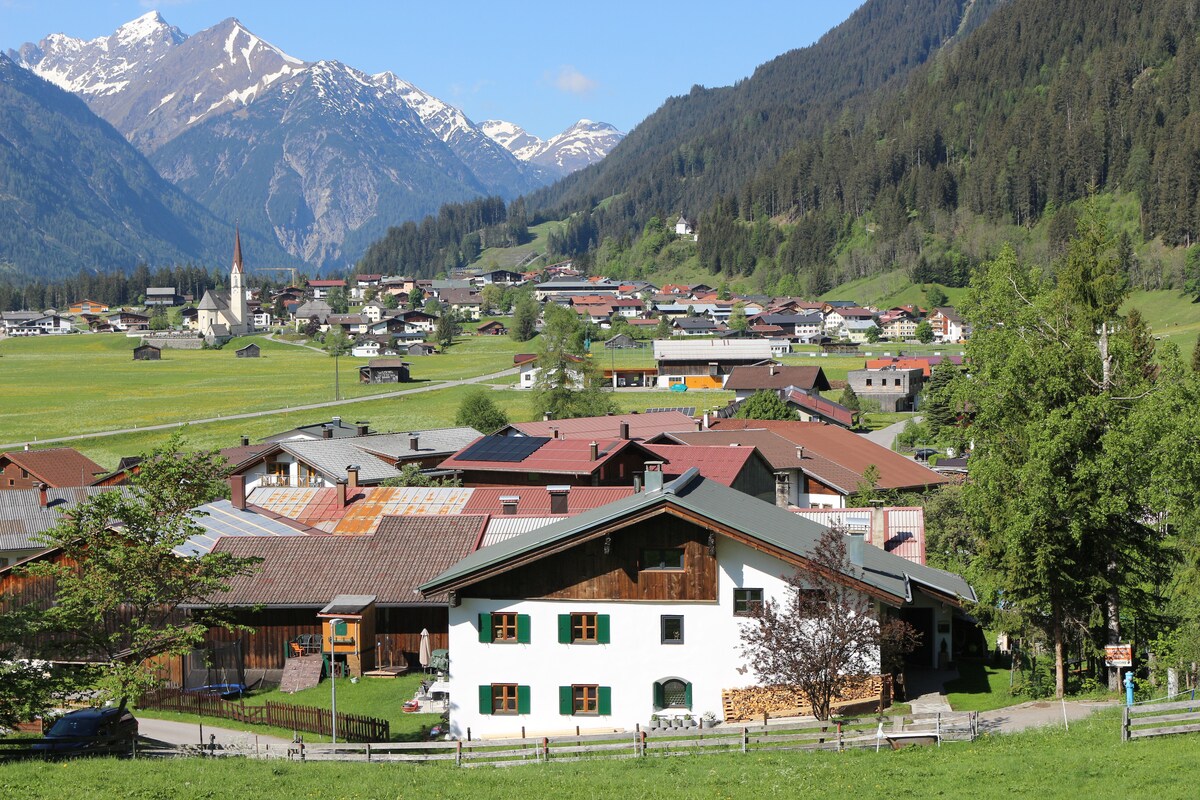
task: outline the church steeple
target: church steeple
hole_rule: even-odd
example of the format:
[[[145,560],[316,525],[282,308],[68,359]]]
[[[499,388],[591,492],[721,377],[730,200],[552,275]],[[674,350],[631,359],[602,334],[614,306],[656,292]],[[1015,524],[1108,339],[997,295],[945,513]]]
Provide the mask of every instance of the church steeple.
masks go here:
[[[234,272],[243,272],[243,260],[240,239],[240,231],[239,226],[235,224],[235,241],[233,257],[233,263],[232,267]]]

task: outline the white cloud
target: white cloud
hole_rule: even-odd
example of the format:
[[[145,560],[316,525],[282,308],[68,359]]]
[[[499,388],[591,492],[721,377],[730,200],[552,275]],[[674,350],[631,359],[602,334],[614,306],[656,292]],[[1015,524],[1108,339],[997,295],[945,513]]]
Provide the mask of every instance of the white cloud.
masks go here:
[[[552,80],[554,86],[561,91],[570,94],[587,95],[597,88],[598,83],[580,72],[572,66],[564,65],[558,71]]]

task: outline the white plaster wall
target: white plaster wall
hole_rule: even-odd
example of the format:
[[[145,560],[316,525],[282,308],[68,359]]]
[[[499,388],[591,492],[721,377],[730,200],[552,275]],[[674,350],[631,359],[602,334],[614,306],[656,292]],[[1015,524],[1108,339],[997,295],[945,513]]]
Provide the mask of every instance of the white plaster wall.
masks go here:
[[[577,724],[582,731],[628,729],[648,723],[651,714],[687,713],[653,709],[653,683],[672,676],[692,683],[694,717],[710,711],[722,717],[722,690],[757,684],[752,669],[741,674],[740,629],[746,620],[733,614],[734,588],[762,588],[766,597],[782,598],[791,567],[776,559],[728,539],[718,538],[719,589],[717,602],[645,602],[464,599],[459,607],[450,609],[449,647],[451,663],[451,734],[474,738],[519,735],[523,726],[527,736],[573,733]],[[611,641],[610,645],[558,644],[557,615],[575,611],[610,615]],[[559,687],[573,684],[594,684],[612,687],[612,714],[608,716],[565,716],[559,714]],[[479,643],[478,614],[509,610],[530,616],[530,644]],[[478,686],[494,683],[513,683],[530,686],[530,713],[526,715],[480,715]],[[684,616],[684,644],[660,644],[660,615]]]

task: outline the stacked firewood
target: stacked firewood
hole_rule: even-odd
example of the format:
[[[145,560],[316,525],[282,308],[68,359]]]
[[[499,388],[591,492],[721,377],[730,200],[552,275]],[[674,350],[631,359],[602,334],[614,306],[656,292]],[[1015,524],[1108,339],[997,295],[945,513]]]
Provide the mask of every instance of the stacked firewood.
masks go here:
[[[765,714],[772,717],[801,716],[812,714],[810,704],[798,687],[782,685],[753,687],[723,691],[723,700],[725,721],[734,721],[759,719]],[[880,698],[884,688],[884,676],[872,675],[856,680],[843,687],[835,696],[834,703],[838,704]]]

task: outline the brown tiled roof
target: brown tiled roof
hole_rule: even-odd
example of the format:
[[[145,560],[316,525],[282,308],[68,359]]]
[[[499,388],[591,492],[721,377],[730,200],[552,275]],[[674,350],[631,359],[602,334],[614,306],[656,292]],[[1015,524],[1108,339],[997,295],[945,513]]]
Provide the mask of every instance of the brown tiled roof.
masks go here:
[[[0,465],[5,460],[11,461],[50,487],[70,487],[90,484],[95,477],[106,474],[107,470],[71,447],[37,450],[20,450],[0,454]]]
[[[376,533],[360,535],[316,535],[300,537],[221,537],[212,551],[264,559],[256,573],[232,579],[229,590],[215,599],[235,605],[298,606],[322,607],[338,594],[376,595],[378,605],[443,604],[443,597],[422,598],[414,593],[416,588],[470,553],[483,532],[487,517],[479,515],[453,516],[409,516],[385,518]]]
[[[624,422],[629,424],[629,436],[634,439],[645,439],[663,432],[696,430],[696,421],[678,410],[638,414],[623,414],[556,420],[512,423],[510,427],[528,436],[553,436],[556,429],[560,436],[571,438],[613,438],[619,435],[620,424]]]
[[[771,366],[735,366],[725,382],[725,390],[736,390],[784,389],[790,386],[808,390],[829,390],[830,386],[821,366]]]
[[[811,454],[860,477],[869,466],[875,465],[879,472],[878,489],[922,488],[948,482],[945,477],[865,438],[835,425],[799,422],[731,419],[713,421],[712,427],[719,430],[760,429],[768,430],[805,449],[806,457]],[[834,484],[847,491],[854,491],[858,481],[848,486],[840,483]],[[803,468],[809,469],[807,462]]]

